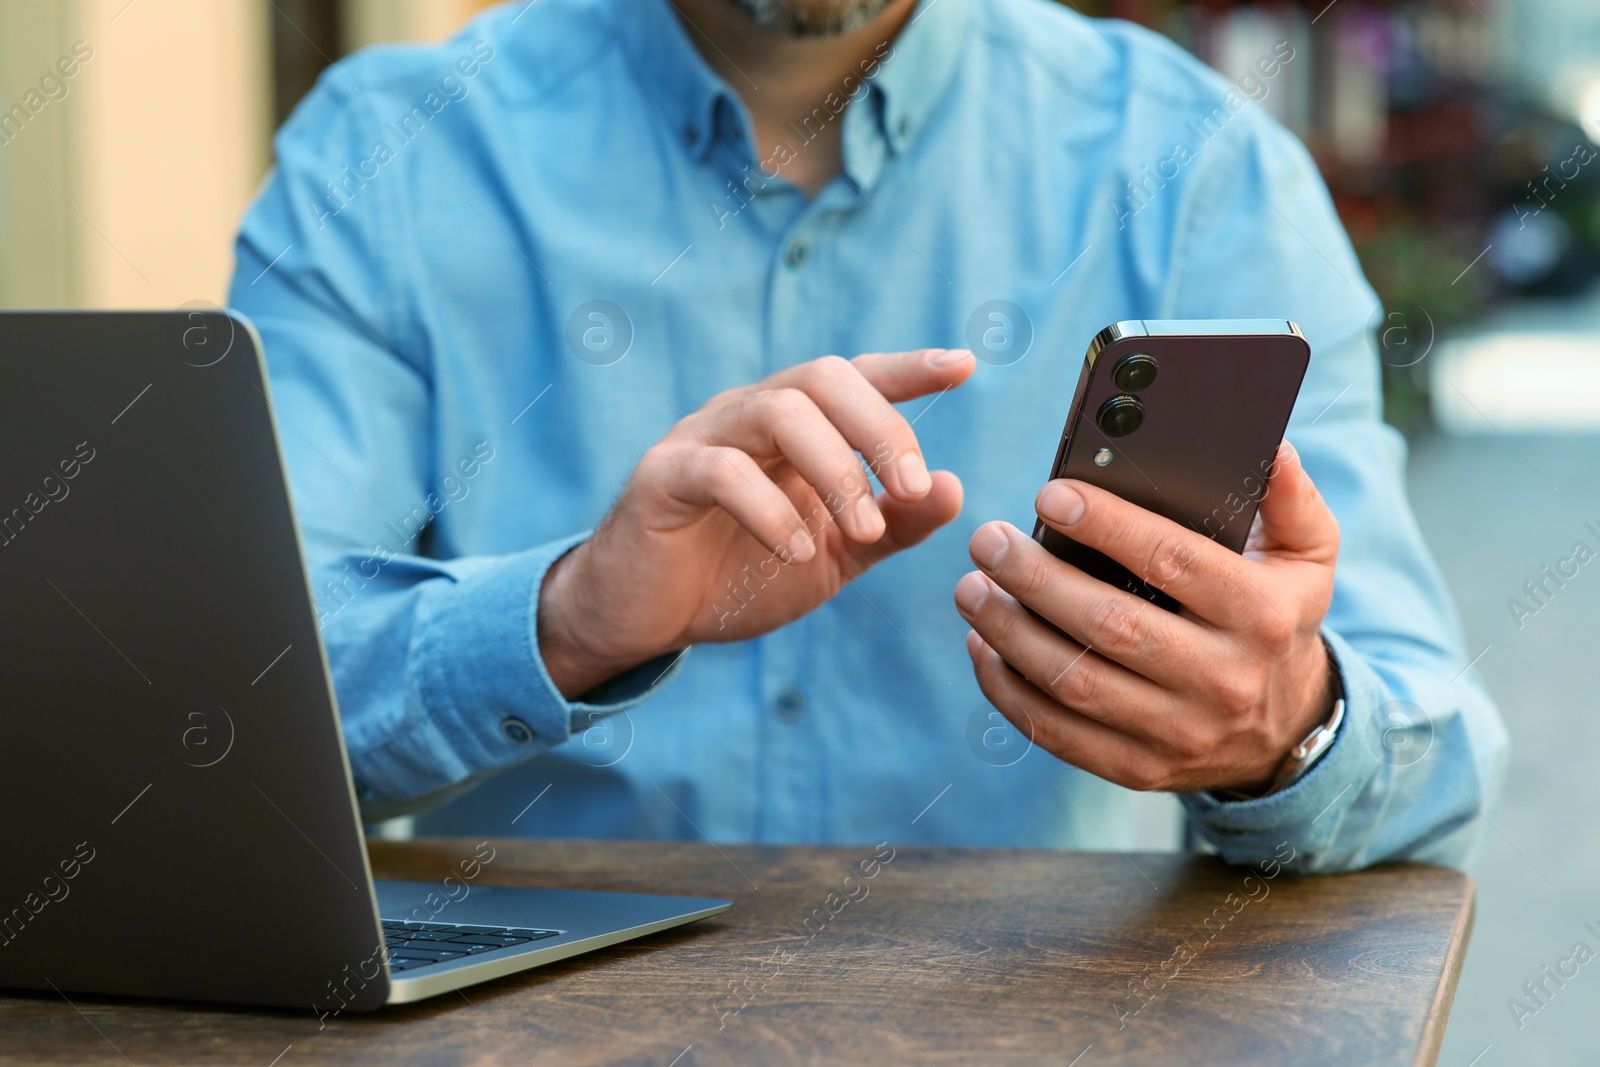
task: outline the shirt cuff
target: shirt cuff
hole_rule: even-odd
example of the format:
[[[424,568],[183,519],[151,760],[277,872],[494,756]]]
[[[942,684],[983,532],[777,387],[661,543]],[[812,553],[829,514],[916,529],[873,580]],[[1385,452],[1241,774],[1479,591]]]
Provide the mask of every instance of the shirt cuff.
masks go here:
[[[447,799],[483,777],[568,740],[573,733],[649,699],[679,671],[685,652],[659,657],[607,681],[569,702],[552,680],[538,647],[538,600],[544,577],[558,559],[589,536],[587,532],[517,554],[452,564],[453,576],[432,581],[425,608],[419,611],[410,658],[410,685],[422,710],[410,726],[360,759],[358,795],[367,818],[378,818],[420,807],[417,798]]]
[[[1222,800],[1205,790],[1178,795],[1201,835],[1211,842],[1230,864],[1257,864],[1272,860],[1305,870],[1332,841],[1343,816],[1378,769],[1381,754],[1370,745],[1375,713],[1385,699],[1383,685],[1371,667],[1339,636],[1325,629],[1322,633],[1342,679],[1346,714],[1333,745],[1305,775],[1281,792],[1243,802]],[[1286,862],[1281,850],[1286,843],[1299,862]]]

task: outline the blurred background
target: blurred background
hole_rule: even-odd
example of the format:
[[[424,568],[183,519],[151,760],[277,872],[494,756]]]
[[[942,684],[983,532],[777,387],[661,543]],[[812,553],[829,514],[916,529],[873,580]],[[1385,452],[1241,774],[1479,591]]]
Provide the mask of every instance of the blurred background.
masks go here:
[[[1411,441],[1411,490],[1418,516],[1463,611],[1469,652],[1504,711],[1514,740],[1513,765],[1481,869],[1477,924],[1440,1062],[1452,1066],[1596,1063],[1589,1021],[1600,1009],[1600,963],[1532,998],[1523,987],[1582,940],[1600,950],[1585,921],[1600,927],[1600,851],[1589,819],[1600,807],[1600,718],[1592,717],[1600,678],[1600,563],[1576,562],[1578,542],[1600,554],[1600,3],[1590,0],[1268,3],[1065,0],[1085,13],[1131,19],[1166,33],[1245,88],[1254,60],[1288,41],[1296,55],[1258,101],[1299,134],[1315,155],[1386,311],[1373,325],[1384,367],[1387,416]],[[271,163],[270,135],[329,62],[371,43],[441,39],[484,5],[480,0],[0,0],[0,307],[174,307],[193,300],[222,302],[231,265],[232,231]],[[1172,808],[1157,797],[1141,832],[1147,845],[1173,841]]]

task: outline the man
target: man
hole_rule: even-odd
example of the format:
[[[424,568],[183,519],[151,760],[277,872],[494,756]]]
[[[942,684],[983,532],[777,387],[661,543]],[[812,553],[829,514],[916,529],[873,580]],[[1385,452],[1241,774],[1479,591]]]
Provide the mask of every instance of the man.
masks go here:
[[[1107,847],[1130,839],[1130,788],[1178,791],[1198,832],[1237,863],[1292,855],[1299,870],[1340,870],[1397,857],[1468,863],[1506,758],[1503,727],[1468,666],[1446,594],[1415,528],[1401,487],[1402,443],[1382,424],[1369,325],[1378,309],[1306,152],[1248,97],[1157,36],[1030,0],[521,0],[490,11],[441,47],[370,50],[333,68],[279,135],[277,171],[242,227],[233,302],[261,327],[363,811],[371,818],[431,809],[420,829],[557,835]],[[1111,496],[1071,482],[1040,487],[1089,338],[1118,319],[1291,317],[1315,351],[1248,557],[1239,557]],[[1146,607],[1045,555],[1023,532],[1034,515],[1152,576],[1187,607],[1180,617]],[[1306,768],[1290,752],[1315,729],[1336,727],[1332,747]],[[1286,42],[1248,73],[1259,89],[1297,59]]]

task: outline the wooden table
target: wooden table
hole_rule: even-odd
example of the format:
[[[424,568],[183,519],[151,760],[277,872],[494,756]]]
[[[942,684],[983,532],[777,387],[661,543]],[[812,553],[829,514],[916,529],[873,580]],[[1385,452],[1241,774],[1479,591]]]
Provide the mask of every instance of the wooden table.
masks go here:
[[[712,846],[705,844],[499,841],[481,881],[719,896],[736,901],[733,910],[711,920],[415,1005],[320,1023],[309,1013],[242,1010],[49,995],[0,995],[0,1064],[304,1064],[727,1064],[1068,1064],[1387,1065],[1434,1063],[1474,914],[1472,882],[1459,872],[1421,865],[1394,866],[1343,877],[1266,879],[1201,856],[900,848],[862,877],[875,848]],[[437,840],[371,846],[378,875],[433,880],[452,870],[474,843]]]

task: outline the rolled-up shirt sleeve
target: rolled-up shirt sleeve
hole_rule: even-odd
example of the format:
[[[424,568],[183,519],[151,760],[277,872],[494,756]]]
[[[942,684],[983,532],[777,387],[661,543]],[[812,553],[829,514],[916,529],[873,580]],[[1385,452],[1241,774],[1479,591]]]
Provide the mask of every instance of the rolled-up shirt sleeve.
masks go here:
[[[1165,313],[1173,318],[1264,317],[1293,319],[1303,327],[1314,355],[1287,435],[1340,524],[1341,542],[1332,603],[1321,631],[1346,689],[1346,716],[1335,743],[1305,777],[1279,793],[1253,800],[1226,801],[1203,792],[1180,797],[1199,833],[1230,861],[1249,864],[1294,853],[1293,867],[1306,871],[1350,870],[1386,860],[1409,859],[1467,866],[1479,852],[1508,758],[1508,739],[1500,717],[1471,666],[1452,601],[1413,517],[1404,486],[1405,441],[1382,421],[1379,366],[1372,338],[1380,310],[1309,155],[1291,135],[1262,116],[1244,115],[1199,153],[1197,175],[1177,238]]]
[[[230,304],[253,320],[265,344],[273,402],[359,799],[368,820],[426,807],[515,762],[567,740],[573,730],[642,701],[673,674],[677,661],[650,662],[572,702],[551,681],[537,647],[539,590],[548,568],[586,536],[583,532],[505,555],[431,559],[387,519],[432,511],[434,395],[425,333],[415,320],[415,296],[402,273],[407,239],[399,168],[366,182],[350,169],[369,157],[381,125],[357,86],[363,76],[359,59],[327,73],[276,139],[277,165],[241,227]]]

